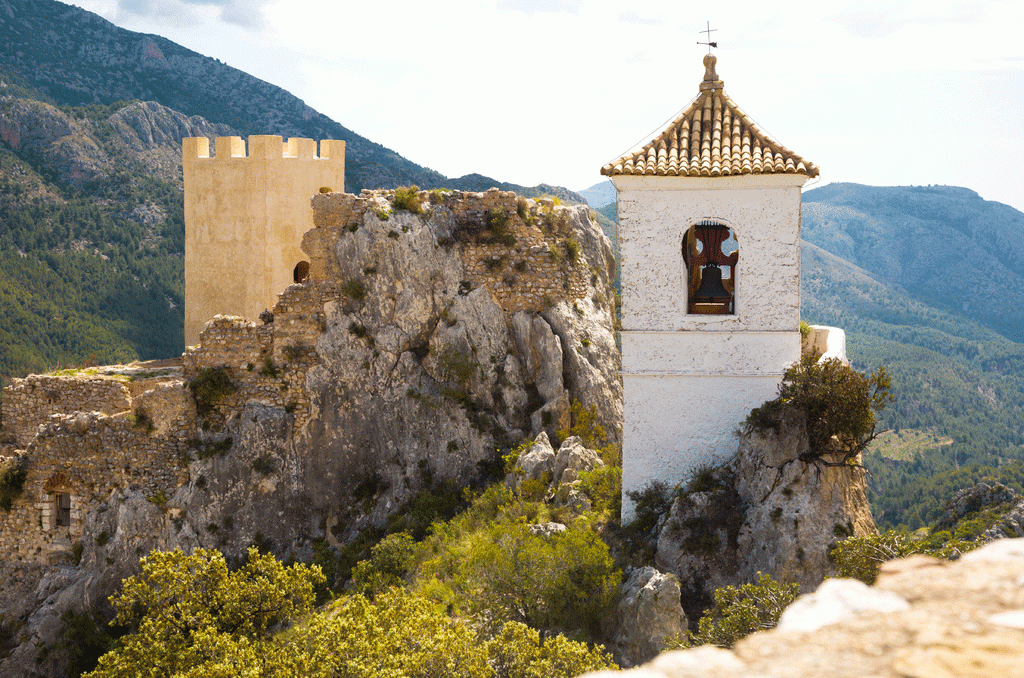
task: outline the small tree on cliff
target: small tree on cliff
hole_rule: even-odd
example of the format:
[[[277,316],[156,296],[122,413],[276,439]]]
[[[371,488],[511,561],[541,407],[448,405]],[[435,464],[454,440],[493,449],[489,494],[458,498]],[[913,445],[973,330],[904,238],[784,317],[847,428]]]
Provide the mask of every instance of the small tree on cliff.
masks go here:
[[[827,465],[843,465],[854,459],[876,438],[876,412],[882,410],[893,397],[890,393],[891,379],[882,366],[869,375],[856,371],[837,359],[820,360],[818,354],[807,354],[787,370],[779,387],[779,396],[752,411],[745,423],[745,431],[772,429],[777,431],[784,413],[787,409],[798,411],[804,417],[809,443],[808,459]]]

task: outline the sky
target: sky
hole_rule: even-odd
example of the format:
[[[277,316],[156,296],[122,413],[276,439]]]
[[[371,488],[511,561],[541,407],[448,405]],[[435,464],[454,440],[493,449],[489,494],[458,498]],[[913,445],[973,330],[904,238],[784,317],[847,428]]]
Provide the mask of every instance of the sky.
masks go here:
[[[696,96],[703,76],[704,30],[710,22],[720,76],[730,97],[778,142],[820,166],[821,176],[807,187],[845,181],[881,186],[957,185],[1024,211],[1024,6],[1020,0],[861,0],[850,2],[733,0],[727,3],[693,3],[676,0],[434,0],[214,0],[71,0],[126,29],[160,35],[283,88],[352,131],[452,178],[473,172],[527,186],[546,183],[582,190],[602,180],[600,167],[652,139]]]

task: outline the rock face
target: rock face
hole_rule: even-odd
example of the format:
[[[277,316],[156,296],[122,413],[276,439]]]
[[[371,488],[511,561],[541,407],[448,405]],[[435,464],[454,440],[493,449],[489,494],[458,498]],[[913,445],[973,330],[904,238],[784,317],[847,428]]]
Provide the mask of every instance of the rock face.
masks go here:
[[[25,156],[39,158],[54,172],[59,181],[81,189],[88,181],[114,173],[122,162],[131,162],[139,170],[163,181],[178,182],[181,165],[180,139],[184,137],[225,135],[233,132],[227,125],[212,124],[197,116],[189,117],[154,102],[134,102],[113,113],[102,121],[75,118],[53,106],[40,102],[12,97],[0,97],[0,138],[16,152]],[[112,157],[110,150],[121,151],[121,156]],[[98,139],[104,139],[110,147],[104,148]],[[112,134],[103,135],[106,124]]]
[[[664,649],[667,640],[676,637],[684,637],[687,629],[687,619],[680,605],[680,589],[678,579],[673,575],[662,573],[651,567],[635,568],[621,588],[621,596],[617,609],[617,627],[611,647],[619,665],[628,668],[650,660]]]
[[[865,490],[864,469],[850,466],[828,466],[801,458],[808,452],[806,433],[797,414],[787,413],[778,431],[752,432],[742,435],[737,456],[721,469],[700,475],[697,486],[676,500],[658,540],[656,566],[679,576],[684,594],[684,607],[691,616],[710,603],[710,594],[720,586],[756,582],[759,571],[768,574],[778,581],[799,583],[804,590],[814,589],[833,569],[828,560],[828,548],[842,537],[875,533]]]
[[[935,526],[937,530],[948,529],[965,516],[979,511],[986,508],[997,508],[1001,506],[1011,506],[1020,500],[1019,494],[1011,488],[997,482],[990,483],[978,482],[974,486],[960,490],[947,503],[942,514],[936,522]],[[1024,536],[1018,534],[1014,536]]]
[[[0,513],[0,542],[8,556],[0,562],[0,573],[15,585],[0,597],[4,619],[19,624],[18,646],[0,666],[2,676],[60,675],[62,615],[104,600],[150,549],[213,547],[237,558],[254,542],[282,557],[308,558],[325,545],[339,547],[369,527],[379,527],[417,493],[443,481],[463,485],[483,479],[501,459],[495,454],[526,437],[535,438],[529,477],[551,477],[569,505],[584,505],[586,498],[572,493],[579,474],[602,463],[574,437],[553,451],[548,436],[571,427],[571,402],[589,404],[612,440],[617,440],[622,401],[612,322],[611,246],[584,209],[520,200],[514,195],[490,190],[482,194],[441,194],[442,202],[431,203],[425,192],[422,215],[392,207],[393,193],[318,196],[317,226],[303,241],[311,262],[309,281],[288,287],[262,322],[219,316],[207,324],[200,341],[160,380],[100,374],[16,380],[3,399],[4,455],[21,454],[27,469],[25,488],[8,513]],[[507,227],[499,243],[487,229],[497,218]],[[39,647],[51,647],[45,667],[35,662]],[[70,499],[70,512],[61,515],[60,496]]]
[[[694,678],[712,675],[721,678],[860,678],[867,675],[882,678],[935,678],[941,676],[979,678],[1024,676],[1020,652],[1024,634],[1024,539],[1002,539],[989,544],[952,562],[917,556],[884,564],[874,587],[839,579],[798,600],[785,612],[776,630],[754,634],[738,642],[732,651],[710,647],[666,653],[646,665],[626,673],[601,672],[586,674],[585,678],[607,678],[633,675],[639,678]]]

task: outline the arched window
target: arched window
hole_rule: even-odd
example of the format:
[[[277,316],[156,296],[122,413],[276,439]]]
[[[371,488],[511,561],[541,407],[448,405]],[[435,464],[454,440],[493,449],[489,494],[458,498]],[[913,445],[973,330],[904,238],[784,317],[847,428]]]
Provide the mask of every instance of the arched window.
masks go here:
[[[735,299],[736,268],[738,260],[738,245],[732,230],[726,226],[713,221],[702,221],[688,229],[682,244],[682,252],[687,271],[687,313],[716,315],[723,314],[735,315]]]
[[[309,262],[305,261],[300,261],[295,267],[293,271],[293,279],[295,283],[300,283],[306,280],[309,275]]]

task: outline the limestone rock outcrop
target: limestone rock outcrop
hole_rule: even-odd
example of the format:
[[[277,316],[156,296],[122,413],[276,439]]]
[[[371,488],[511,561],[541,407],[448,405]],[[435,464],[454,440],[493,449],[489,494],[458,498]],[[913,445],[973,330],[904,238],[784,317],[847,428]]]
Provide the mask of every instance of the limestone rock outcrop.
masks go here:
[[[653,658],[665,648],[667,640],[685,637],[687,629],[687,619],[680,605],[680,592],[679,581],[674,575],[662,573],[651,567],[641,567],[633,570],[621,587],[621,594],[616,613],[617,627],[610,648],[620,666],[626,668],[638,665]]]
[[[16,584],[11,595],[0,595],[4,620],[19,625],[20,646],[0,665],[0,675],[35,675],[37,648],[55,645],[64,611],[78,612],[108,595],[150,549],[214,547],[235,558],[254,542],[284,558],[308,559],[324,545],[339,548],[369,527],[379,527],[417,493],[443,483],[463,485],[485,479],[513,444],[531,438],[540,458],[530,473],[571,478],[601,462],[573,438],[556,453],[547,437],[570,427],[573,400],[591,407],[612,441],[618,440],[622,404],[614,339],[611,245],[584,208],[558,206],[495,190],[481,193],[420,192],[421,214],[396,206],[394,193],[322,194],[313,198],[315,228],[302,241],[310,260],[310,278],[283,290],[275,307],[258,319],[218,316],[206,324],[199,344],[153,379],[142,366],[14,381],[3,398],[3,456],[24,455],[28,478],[10,513],[0,513],[0,573]],[[144,143],[159,132],[149,107],[124,121]],[[57,676],[61,654],[54,649],[49,674]],[[586,498],[567,492],[569,504],[585,505]]]
[[[843,537],[871,534],[876,531],[868,506],[864,468],[848,465],[831,466],[809,459],[806,432],[797,413],[789,412],[777,431],[752,431],[741,436],[738,453],[725,467],[698,474],[698,484],[677,498],[658,539],[656,566],[680,576],[687,612],[693,614],[710,602],[710,594],[721,586],[756,582],[760,571],[779,581],[799,583],[804,591],[813,589],[834,570],[827,557],[830,546]]]
[[[884,564],[874,587],[838,580],[796,601],[784,614],[777,629],[754,634],[738,642],[732,650],[708,647],[664,653],[648,664],[625,673],[611,672],[588,673],[583,678],[694,678],[712,675],[718,678],[863,678],[935,678],[945,676],[967,678],[1020,678],[1024,673],[1020,652],[1024,638],[1024,539],[1003,539],[992,542],[954,562],[916,556]]]
[[[946,504],[942,514],[934,525],[936,529],[947,529],[966,516],[987,508],[995,509],[1004,506],[1008,507],[1018,502],[1022,498],[1014,489],[997,482],[988,483],[981,481],[970,487],[959,490]]]
[[[544,495],[553,499],[557,505],[569,507],[578,513],[592,509],[592,499],[578,489],[580,474],[604,467],[604,463],[597,451],[586,448],[581,438],[572,435],[563,441],[557,451],[552,448],[547,433],[542,431],[519,456],[511,472],[506,478],[506,484],[515,491],[522,491],[524,482],[535,482],[535,488],[543,491]]]

